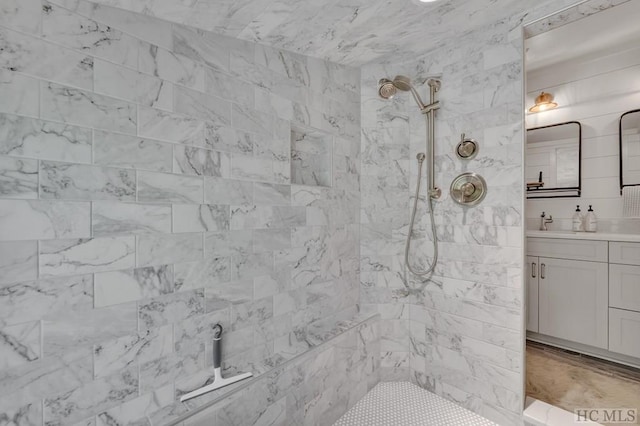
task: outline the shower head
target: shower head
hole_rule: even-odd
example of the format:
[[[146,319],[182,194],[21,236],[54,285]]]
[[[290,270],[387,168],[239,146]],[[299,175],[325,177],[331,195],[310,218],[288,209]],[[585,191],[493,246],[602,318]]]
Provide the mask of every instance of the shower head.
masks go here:
[[[398,75],[392,80],[385,78],[379,80],[378,89],[379,96],[385,99],[392,99],[398,90],[403,91],[410,91],[414,98],[420,109],[425,110],[426,106],[413,86],[409,77]]]
[[[395,77],[393,81],[393,85],[398,89],[404,91],[410,91],[413,87],[411,81],[411,79],[405,76],[399,75]]]
[[[379,96],[385,99],[392,99],[397,92],[397,89],[393,82],[388,79],[384,78],[379,80],[378,86],[378,90]]]

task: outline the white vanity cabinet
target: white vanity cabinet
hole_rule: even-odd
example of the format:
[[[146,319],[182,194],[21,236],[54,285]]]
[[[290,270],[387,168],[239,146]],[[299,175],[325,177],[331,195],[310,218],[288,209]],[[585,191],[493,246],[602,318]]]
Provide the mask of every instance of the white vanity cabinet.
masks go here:
[[[558,233],[548,237],[538,232],[527,234],[527,328],[529,337],[542,342],[567,348],[640,367],[640,243],[631,236],[613,238],[628,238],[627,242],[606,240],[602,234],[578,234],[574,237]]]
[[[607,242],[560,239],[529,238],[527,243],[528,257],[528,278],[530,286],[528,290],[529,301],[537,295],[537,302],[528,303],[528,330],[553,337],[605,349],[608,345],[608,291]],[[537,305],[537,313],[532,313],[534,306]]]

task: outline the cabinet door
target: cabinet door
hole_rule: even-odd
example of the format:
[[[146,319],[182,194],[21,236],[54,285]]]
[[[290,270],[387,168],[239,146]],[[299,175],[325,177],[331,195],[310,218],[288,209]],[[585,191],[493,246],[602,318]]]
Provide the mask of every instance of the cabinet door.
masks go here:
[[[609,266],[609,306],[624,309],[640,312],[640,266],[611,264]]]
[[[640,313],[630,311],[610,308],[609,313],[610,329],[609,342],[609,351],[620,353],[627,355],[640,358],[640,339],[637,337],[640,336]]]
[[[527,256],[527,314],[527,330],[534,332],[538,332],[538,312],[539,283],[538,279],[539,275],[538,271],[539,267],[539,262],[538,257]]]
[[[608,265],[605,263],[555,259],[539,257],[539,333],[601,348],[607,349],[608,345]]]

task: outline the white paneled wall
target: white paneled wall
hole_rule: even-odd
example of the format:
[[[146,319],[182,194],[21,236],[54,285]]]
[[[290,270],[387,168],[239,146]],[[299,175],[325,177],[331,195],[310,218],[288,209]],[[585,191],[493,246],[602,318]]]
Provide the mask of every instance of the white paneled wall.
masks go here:
[[[640,48],[633,47],[591,57],[572,60],[527,73],[527,106],[533,105],[535,97],[542,91],[551,92],[560,106],[552,111],[526,115],[527,128],[578,120],[582,126],[582,196],[578,198],[564,198],[527,200],[526,215],[529,227],[537,227],[537,219],[543,210],[557,218],[553,227],[560,230],[571,226],[570,220],[578,203],[584,212],[591,204],[605,229],[614,225],[615,219],[622,218],[622,202],[619,185],[619,150],[618,123],[621,115],[628,110],[640,108]]]

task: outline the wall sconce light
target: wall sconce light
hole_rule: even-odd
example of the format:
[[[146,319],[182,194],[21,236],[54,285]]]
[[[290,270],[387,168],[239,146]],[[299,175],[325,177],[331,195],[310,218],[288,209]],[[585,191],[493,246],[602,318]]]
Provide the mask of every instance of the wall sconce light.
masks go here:
[[[559,105],[555,102],[553,102],[554,98],[552,94],[544,92],[541,92],[541,94],[535,98],[535,105],[529,109],[530,112],[535,113],[544,111],[556,108]]]

